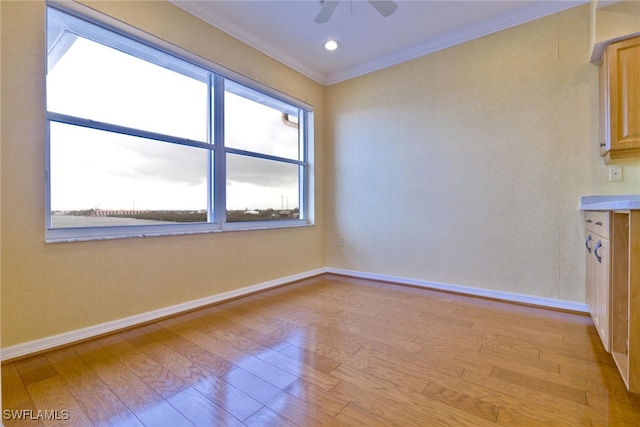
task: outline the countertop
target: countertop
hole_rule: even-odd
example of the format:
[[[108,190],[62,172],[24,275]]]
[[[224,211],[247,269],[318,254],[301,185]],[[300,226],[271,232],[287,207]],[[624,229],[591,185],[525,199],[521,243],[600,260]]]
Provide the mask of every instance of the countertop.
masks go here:
[[[590,196],[581,196],[580,209],[593,211],[594,210],[640,210],[640,195],[594,195]]]

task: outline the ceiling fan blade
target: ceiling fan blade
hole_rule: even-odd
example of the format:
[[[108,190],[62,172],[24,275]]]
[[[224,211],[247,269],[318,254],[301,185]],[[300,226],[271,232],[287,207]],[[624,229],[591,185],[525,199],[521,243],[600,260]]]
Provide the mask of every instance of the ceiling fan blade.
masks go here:
[[[398,6],[394,1],[390,0],[367,0],[383,17],[387,17],[394,13]]]
[[[325,0],[322,8],[317,16],[315,20],[316,23],[325,23],[329,20],[337,6],[340,0]]]

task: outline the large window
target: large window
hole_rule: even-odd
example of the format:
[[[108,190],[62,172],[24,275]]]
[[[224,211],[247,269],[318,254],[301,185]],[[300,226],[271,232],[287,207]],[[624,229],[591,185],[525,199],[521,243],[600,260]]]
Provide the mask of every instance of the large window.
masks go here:
[[[57,241],[113,237],[202,232],[220,230],[292,226],[309,224],[309,131],[312,112],[309,106],[200,60],[188,60],[119,32],[49,6],[47,21],[47,107],[48,129],[47,184],[47,241]]]

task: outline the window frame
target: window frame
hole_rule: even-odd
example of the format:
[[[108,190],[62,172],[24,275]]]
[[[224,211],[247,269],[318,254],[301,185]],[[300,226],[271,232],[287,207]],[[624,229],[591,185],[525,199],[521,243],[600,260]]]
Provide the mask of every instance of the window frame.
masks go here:
[[[99,27],[99,31],[107,31],[158,52],[160,56],[168,55],[188,64],[205,70],[208,74],[209,99],[208,114],[209,119],[207,143],[113,124],[99,122],[46,110],[45,197],[45,239],[47,243],[135,237],[195,234],[228,231],[298,227],[313,225],[313,133],[314,119],[313,107],[297,99],[248,78],[149,34],[81,5],[48,1],[46,29],[49,33],[49,8],[83,21],[88,25]],[[207,222],[146,225],[104,226],[68,228],[52,228],[50,157],[50,124],[56,122],[93,129],[195,147],[209,150],[208,187],[208,207]],[[232,154],[298,165],[299,218],[256,221],[227,222],[226,195],[227,180],[226,165],[227,154]],[[224,100],[226,81],[229,87],[237,89],[229,91],[264,105],[284,105],[289,111],[297,110],[299,114],[299,156],[297,160],[226,147],[224,143]],[[143,56],[133,55],[141,59],[154,63]],[[268,101],[260,100],[260,96],[266,96]]]

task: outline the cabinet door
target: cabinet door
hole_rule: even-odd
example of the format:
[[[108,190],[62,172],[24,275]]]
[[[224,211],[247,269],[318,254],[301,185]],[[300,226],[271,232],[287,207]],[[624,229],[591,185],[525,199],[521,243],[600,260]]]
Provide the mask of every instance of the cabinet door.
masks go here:
[[[594,246],[591,256],[593,266],[592,274],[595,281],[594,285],[594,313],[592,314],[594,323],[605,348],[609,353],[611,348],[610,341],[610,268],[609,239],[598,239]]]
[[[600,88],[599,99],[600,121],[600,132],[599,136],[600,143],[599,147],[601,156],[604,156],[611,151],[610,108],[610,98],[608,58],[607,52],[605,51],[599,67],[599,84]]]
[[[601,144],[601,154],[608,154],[612,158],[630,157],[640,155],[640,37],[635,37],[612,44],[607,47],[600,71],[601,85],[601,100],[602,118],[601,129],[603,140]]]
[[[597,275],[596,266],[597,262],[592,253],[597,241],[591,233],[587,232],[588,234],[585,242],[586,250],[585,248],[586,258],[586,299],[592,319],[595,319],[596,315],[597,287]]]

